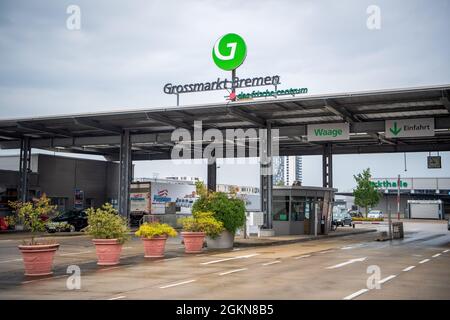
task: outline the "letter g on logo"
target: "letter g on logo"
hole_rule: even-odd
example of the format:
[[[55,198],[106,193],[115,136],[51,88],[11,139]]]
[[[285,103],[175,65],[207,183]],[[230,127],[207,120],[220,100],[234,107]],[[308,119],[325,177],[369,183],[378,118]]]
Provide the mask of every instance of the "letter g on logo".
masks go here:
[[[224,70],[229,71],[235,69],[241,65],[245,59],[246,55],[246,45],[242,37],[234,33],[230,33],[223,36],[217,40],[213,48],[212,52],[212,56],[215,63],[218,67]]]

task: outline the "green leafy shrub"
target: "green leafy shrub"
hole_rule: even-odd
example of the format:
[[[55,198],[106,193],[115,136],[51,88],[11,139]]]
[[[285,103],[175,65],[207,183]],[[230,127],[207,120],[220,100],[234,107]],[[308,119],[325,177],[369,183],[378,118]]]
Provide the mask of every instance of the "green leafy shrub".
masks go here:
[[[354,217],[353,216],[352,221],[384,221],[384,219],[382,218],[372,218],[358,217]]]
[[[183,226],[183,230],[189,232],[205,232],[207,236],[212,238],[216,238],[224,229],[223,223],[215,218],[213,212],[196,212],[190,217],[181,218],[177,221]]]
[[[13,215],[9,215],[11,216],[6,216],[4,219],[9,229],[14,229],[16,224],[16,217]]]
[[[196,183],[197,190],[197,194],[201,197],[193,204],[192,213],[201,212],[212,212],[217,220],[223,223],[224,228],[233,234],[240,228],[244,226],[246,220],[245,211],[245,202],[241,199],[237,198],[235,193],[228,195],[222,192],[207,192],[207,191],[203,183]]]
[[[35,240],[36,233],[45,231],[45,221],[48,217],[57,207],[50,204],[50,200],[44,193],[41,197],[30,202],[10,201],[8,202],[9,206],[15,210],[18,218],[19,222],[23,223],[25,229],[30,230],[32,235],[29,244],[32,245],[38,244]]]
[[[174,228],[167,224],[155,222],[151,223],[143,223],[135,233],[136,236],[146,238],[150,238],[163,236],[176,237],[177,233]]]
[[[129,237],[129,233],[130,231],[126,219],[119,215],[116,209],[113,208],[111,204],[107,203],[101,207],[96,209],[92,208],[87,209],[88,221],[88,225],[86,228],[86,233],[94,237],[94,239],[117,239],[120,243],[124,243]]]
[[[74,227],[70,224],[66,222],[52,222],[52,221],[46,223],[47,228],[54,230],[56,232],[61,232],[70,230],[70,229]]]

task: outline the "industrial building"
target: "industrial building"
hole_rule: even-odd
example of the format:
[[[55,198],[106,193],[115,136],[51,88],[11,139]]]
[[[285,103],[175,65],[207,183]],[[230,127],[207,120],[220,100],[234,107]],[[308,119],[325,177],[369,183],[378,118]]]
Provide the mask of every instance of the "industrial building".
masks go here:
[[[410,206],[408,205],[408,201],[415,200],[442,200],[444,214],[450,214],[450,178],[400,178],[400,217],[405,218],[410,218]],[[375,183],[383,194],[383,196],[378,204],[374,209],[379,209],[386,213],[392,213],[397,214],[397,190],[398,192],[397,182],[398,178],[373,178],[371,182]]]
[[[65,210],[75,208],[97,207],[106,202],[117,204],[119,165],[115,162],[66,157],[47,154],[32,154],[30,160],[30,168],[28,174],[28,199],[38,196],[44,193],[51,198],[53,204],[58,206],[58,210]],[[9,211],[7,204],[9,200],[18,200],[20,175],[18,170],[19,162],[19,156],[0,156],[0,216],[6,215]]]
[[[450,216],[450,178],[446,177],[432,178],[425,178],[405,177],[400,179],[400,184],[398,184],[398,177],[387,177],[383,178],[372,178],[372,183],[378,188],[382,195],[381,199],[377,205],[371,209],[380,210],[388,215],[389,211],[396,218],[398,214],[397,209],[397,195],[400,190],[400,218],[416,218],[417,216],[411,215],[411,204],[416,204],[421,202],[424,204],[428,203],[431,204],[440,203],[442,207],[441,209],[442,215],[434,218],[442,219]],[[355,208],[354,203],[354,199],[351,192],[340,192],[336,194],[345,204],[348,209]],[[364,210],[362,207],[360,211]]]

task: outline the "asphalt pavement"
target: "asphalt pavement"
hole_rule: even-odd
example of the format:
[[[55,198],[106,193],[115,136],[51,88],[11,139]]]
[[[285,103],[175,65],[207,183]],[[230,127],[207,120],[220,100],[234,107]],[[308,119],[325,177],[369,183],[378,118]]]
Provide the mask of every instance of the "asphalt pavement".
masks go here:
[[[95,251],[89,238],[85,236],[59,237],[60,249],[55,258],[54,276],[38,278],[23,277],[23,267],[20,255],[17,249],[20,239],[0,239],[0,299],[97,299],[112,300],[137,299],[339,299],[450,299],[450,235],[445,223],[420,221],[405,223],[405,239],[379,242],[376,233],[357,234],[336,238],[329,238],[291,244],[240,248],[228,251],[206,251],[201,254],[185,255],[179,239],[170,239],[165,259],[144,259],[141,241],[137,238],[124,244],[120,266],[100,267],[96,265]],[[66,284],[74,278],[67,270],[68,265],[77,265],[81,271],[81,288],[70,290]],[[362,228],[378,228],[378,231],[385,230],[386,226],[358,226]]]

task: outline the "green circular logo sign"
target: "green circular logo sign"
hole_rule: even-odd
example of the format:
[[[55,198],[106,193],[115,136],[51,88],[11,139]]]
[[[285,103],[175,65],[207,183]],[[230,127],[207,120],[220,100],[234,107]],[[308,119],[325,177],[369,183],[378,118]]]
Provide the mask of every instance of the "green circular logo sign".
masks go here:
[[[212,52],[212,56],[215,63],[218,67],[222,69],[227,71],[234,70],[242,64],[245,59],[247,50],[246,45],[242,37],[234,33],[230,33],[223,36],[217,40],[213,48]]]

